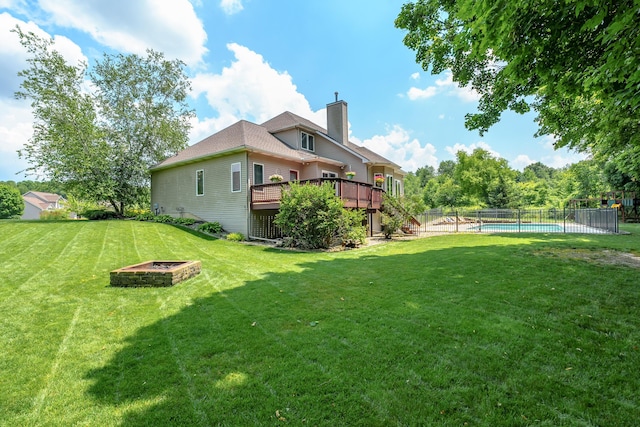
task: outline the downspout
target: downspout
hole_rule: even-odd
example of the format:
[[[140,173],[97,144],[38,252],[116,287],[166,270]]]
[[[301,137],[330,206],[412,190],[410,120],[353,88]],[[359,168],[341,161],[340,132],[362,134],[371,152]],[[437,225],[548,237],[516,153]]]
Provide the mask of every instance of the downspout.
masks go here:
[[[246,200],[246,208],[247,216],[246,214],[247,228],[247,233],[246,237],[248,241],[251,235],[252,227],[252,218],[253,214],[251,208],[251,179],[249,178],[250,174],[249,165],[249,152],[245,152],[245,157],[246,183],[246,193],[247,191]]]

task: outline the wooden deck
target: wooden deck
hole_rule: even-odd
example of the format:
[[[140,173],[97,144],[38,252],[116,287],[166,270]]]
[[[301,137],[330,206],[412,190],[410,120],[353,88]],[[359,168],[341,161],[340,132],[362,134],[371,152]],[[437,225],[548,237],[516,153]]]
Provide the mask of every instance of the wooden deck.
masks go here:
[[[372,210],[379,210],[382,205],[382,198],[383,190],[368,183],[360,182],[338,178],[324,178],[320,179],[315,179],[298,181],[302,184],[306,183],[316,185],[320,185],[324,182],[331,182],[335,189],[336,195],[342,199],[346,208],[354,208]],[[251,210],[271,210],[279,208],[283,189],[286,189],[290,186],[288,181],[264,184],[251,186]]]

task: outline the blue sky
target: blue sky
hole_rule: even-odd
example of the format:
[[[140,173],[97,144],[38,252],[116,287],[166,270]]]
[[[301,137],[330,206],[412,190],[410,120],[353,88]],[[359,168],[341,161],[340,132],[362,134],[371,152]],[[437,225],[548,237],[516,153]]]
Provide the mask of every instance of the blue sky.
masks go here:
[[[288,109],[325,127],[325,106],[334,100],[334,91],[349,104],[350,140],[376,151],[411,171],[426,165],[437,166],[441,160],[455,159],[455,152],[482,147],[507,160],[517,170],[537,160],[556,168],[583,159],[583,155],[564,150],[554,151],[551,137],[535,138],[534,115],[505,114],[501,122],[482,137],[464,128],[464,115],[477,109],[477,96],[471,89],[457,87],[448,73],[435,76],[420,69],[414,59],[414,53],[402,45],[403,32],[392,25],[404,1],[336,0],[171,0],[0,0],[0,142],[0,180],[35,179],[19,173],[28,166],[16,153],[31,136],[32,122],[28,103],[12,99],[20,83],[15,73],[26,67],[26,54],[11,29],[17,26],[54,39],[58,50],[71,62],[86,60],[90,65],[104,53],[143,53],[147,47],[163,52],[170,58],[179,58],[187,64],[186,72],[192,80],[193,91],[190,101],[196,111],[190,138],[192,144],[242,118],[260,123]]]

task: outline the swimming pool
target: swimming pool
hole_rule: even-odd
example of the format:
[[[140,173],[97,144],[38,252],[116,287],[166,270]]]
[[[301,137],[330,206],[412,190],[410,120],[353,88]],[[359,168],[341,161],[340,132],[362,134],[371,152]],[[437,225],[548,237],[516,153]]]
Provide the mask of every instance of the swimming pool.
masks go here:
[[[561,224],[551,223],[490,223],[479,225],[469,228],[470,231],[503,232],[563,232],[563,228]]]

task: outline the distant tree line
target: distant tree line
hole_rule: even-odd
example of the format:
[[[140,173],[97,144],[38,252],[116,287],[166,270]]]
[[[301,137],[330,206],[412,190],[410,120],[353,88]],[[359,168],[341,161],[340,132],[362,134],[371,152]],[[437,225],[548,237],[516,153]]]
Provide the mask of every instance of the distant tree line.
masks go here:
[[[0,184],[2,184],[17,188],[19,190],[20,194],[24,194],[30,191],[34,191],[57,194],[63,197],[67,198],[67,193],[63,185],[54,183],[50,181],[34,181],[30,180],[18,181],[8,180],[10,181],[0,181]]]
[[[598,199],[602,192],[617,190],[636,191],[640,194],[640,187],[632,177],[624,173],[613,161],[603,162],[591,159],[581,161],[562,168],[555,168],[536,162],[519,171],[511,168],[505,159],[495,157],[485,150],[477,149],[470,153],[459,151],[455,160],[446,160],[441,162],[436,170],[433,166],[424,166],[408,174],[405,179],[405,196],[413,212],[438,207],[517,208],[546,207],[564,207],[573,199]]]

